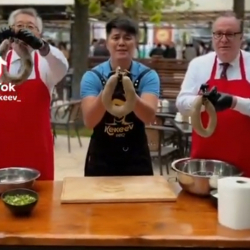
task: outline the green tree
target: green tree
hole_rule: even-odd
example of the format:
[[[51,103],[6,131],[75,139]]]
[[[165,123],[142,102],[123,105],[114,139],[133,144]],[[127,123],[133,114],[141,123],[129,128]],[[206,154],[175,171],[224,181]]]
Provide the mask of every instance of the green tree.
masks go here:
[[[73,9],[75,17],[74,21],[73,30],[72,53],[73,80],[72,84],[73,96],[74,99],[78,99],[80,91],[80,82],[83,74],[88,68],[88,62],[90,34],[89,18],[90,16],[107,20],[117,15],[127,15],[138,20],[141,13],[148,15],[151,19],[147,21],[156,23],[160,22],[162,18],[162,10],[182,5],[186,5],[189,10],[193,5],[192,0],[75,0],[75,4]]]

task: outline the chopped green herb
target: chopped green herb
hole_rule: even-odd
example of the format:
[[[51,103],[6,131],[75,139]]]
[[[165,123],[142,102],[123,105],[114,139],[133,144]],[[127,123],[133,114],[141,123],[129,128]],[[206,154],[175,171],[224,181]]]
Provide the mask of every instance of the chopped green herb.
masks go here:
[[[30,195],[26,194],[19,194],[15,195],[7,195],[4,197],[4,201],[9,204],[12,205],[17,206],[21,206],[26,205],[32,203],[36,201],[36,198]]]

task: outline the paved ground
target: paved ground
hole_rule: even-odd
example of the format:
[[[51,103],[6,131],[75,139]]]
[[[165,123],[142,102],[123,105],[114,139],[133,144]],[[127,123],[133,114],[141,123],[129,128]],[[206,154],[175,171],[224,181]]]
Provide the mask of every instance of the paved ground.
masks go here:
[[[77,138],[72,138],[70,139],[71,145],[71,153],[68,152],[67,139],[67,137],[59,134],[55,140],[55,147],[54,145],[55,153],[55,179],[60,180],[67,176],[83,176],[84,167],[84,163],[86,156],[87,151],[89,142],[89,138],[82,137],[81,139],[82,143],[82,147],[80,147]]]
[[[79,146],[77,138],[72,138],[70,139],[71,145],[71,153],[68,152],[67,139],[67,137],[62,135],[58,135],[55,141],[55,179],[57,180],[61,180],[65,177],[74,176],[83,176],[84,172],[84,164],[89,142],[89,138],[82,137],[81,139],[83,146],[81,147]],[[158,166],[154,166],[155,174],[159,174],[159,170]]]

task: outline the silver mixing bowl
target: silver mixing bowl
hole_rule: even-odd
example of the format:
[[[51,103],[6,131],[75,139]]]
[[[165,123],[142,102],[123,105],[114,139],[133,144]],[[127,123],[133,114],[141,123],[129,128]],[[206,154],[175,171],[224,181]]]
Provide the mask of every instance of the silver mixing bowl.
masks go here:
[[[215,160],[197,159],[184,158],[174,161],[172,164],[172,168],[177,174],[177,179],[182,188],[186,191],[194,194],[203,196],[208,195],[212,189],[217,189],[218,179],[229,176],[241,176],[243,173],[234,166],[222,161]]]
[[[10,167],[12,168],[8,168],[0,169],[0,193],[2,193],[11,189],[22,188],[24,188],[31,189],[36,179],[40,177],[40,172],[36,170],[28,168],[16,167]]]

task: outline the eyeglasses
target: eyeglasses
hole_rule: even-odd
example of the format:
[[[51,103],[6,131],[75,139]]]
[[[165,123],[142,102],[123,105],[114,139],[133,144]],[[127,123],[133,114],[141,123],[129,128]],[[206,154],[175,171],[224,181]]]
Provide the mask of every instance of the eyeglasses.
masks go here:
[[[27,29],[31,31],[37,30],[38,28],[34,25],[30,24],[26,25],[22,24],[15,24],[17,25],[13,25],[13,27],[19,30],[22,29]]]
[[[227,40],[232,40],[234,39],[236,35],[241,34],[243,33],[241,32],[229,33],[217,32],[213,32],[213,37],[216,39],[220,39],[224,36],[225,36]]]

